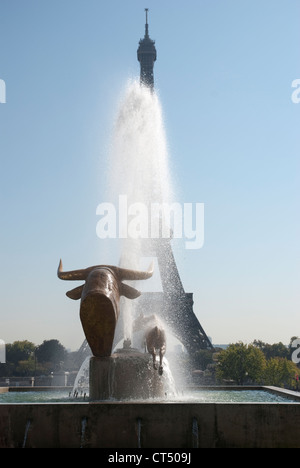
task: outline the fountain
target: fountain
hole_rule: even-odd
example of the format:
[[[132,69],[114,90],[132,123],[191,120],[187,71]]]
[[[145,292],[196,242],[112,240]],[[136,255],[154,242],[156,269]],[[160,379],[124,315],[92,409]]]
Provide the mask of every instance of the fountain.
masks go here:
[[[110,158],[111,171],[108,183],[111,199],[117,207],[118,198],[126,199],[127,209],[131,216],[119,228],[122,239],[120,266],[100,265],[78,270],[64,272],[60,261],[58,275],[60,279],[85,281],[84,285],[75,288],[67,293],[68,297],[75,300],[80,299],[80,317],[85,334],[92,353],[89,363],[89,395],[92,400],[104,400],[112,398],[119,400],[126,400],[132,398],[158,398],[175,392],[174,380],[167,361],[164,355],[166,351],[166,335],[171,332],[163,319],[163,313],[151,300],[146,307],[138,302],[140,294],[136,289],[125,282],[129,282],[135,286],[136,281],[150,279],[154,273],[152,267],[146,272],[138,271],[139,266],[146,249],[154,252],[161,248],[165,241],[158,229],[164,227],[169,241],[171,228],[161,212],[156,212],[150,224],[148,214],[153,216],[153,205],[161,207],[171,202],[172,194],[168,164],[167,147],[160,103],[155,90],[134,81],[128,85],[119,109],[115,127]],[[178,284],[169,282],[169,290],[176,295]],[[120,341],[124,343],[122,348],[113,349],[115,344]],[[167,264],[170,260],[166,254],[163,259]],[[143,351],[145,341],[148,353]],[[98,234],[101,226],[98,222]],[[156,234],[153,239],[149,234]],[[82,367],[87,368],[88,362]]]
[[[168,154],[160,102],[154,89],[153,66],[156,56],[154,42],[149,38],[148,23],[146,19],[145,38],[139,42],[138,58],[141,63],[141,81],[129,83],[121,103],[116,123],[110,158],[111,171],[110,182],[112,206],[125,206],[128,217],[119,212],[118,234],[122,241],[120,265],[99,265],[65,272],[60,261],[58,275],[61,280],[80,280],[84,283],[66,293],[73,300],[80,300],[80,318],[86,338],[91,350],[91,356],[85,359],[78,373],[72,394],[62,399],[44,401],[27,398],[18,401],[7,392],[2,403],[0,397],[0,447],[79,448],[129,448],[133,449],[150,448],[174,448],[178,452],[175,461],[190,462],[190,449],[209,447],[300,447],[300,411],[299,394],[279,391],[275,388],[201,389],[183,398],[179,397],[167,357],[169,336],[178,329],[178,323],[186,327],[184,336],[188,336],[187,323],[180,322],[181,307],[186,297],[179,279],[173,273],[170,246],[172,230],[176,230],[161,213],[154,210],[155,206],[173,202],[173,196],[168,165]],[[135,283],[142,280],[149,284],[159,272],[151,267],[146,271],[140,266],[141,259],[149,253],[160,252],[159,267],[163,266],[164,277],[160,278],[167,288],[167,296],[173,300],[166,302],[146,293],[140,295]],[[195,338],[196,345],[210,346],[210,342],[198,322],[194,322],[199,341]],[[171,326],[170,307],[178,308],[177,328]],[[104,218],[97,226],[97,234],[104,237],[103,227],[108,222]],[[247,393],[246,397],[233,399],[236,390],[239,395]],[[278,399],[273,393],[284,395],[285,399]],[[112,234],[116,234],[116,226],[112,225]],[[266,393],[274,398],[266,399]],[[148,353],[144,348],[145,340]]]

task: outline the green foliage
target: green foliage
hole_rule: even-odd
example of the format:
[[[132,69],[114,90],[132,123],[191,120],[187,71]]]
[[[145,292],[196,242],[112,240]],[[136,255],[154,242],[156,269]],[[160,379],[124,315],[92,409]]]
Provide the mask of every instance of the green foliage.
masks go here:
[[[204,370],[206,369],[208,365],[213,363],[213,351],[209,350],[199,350],[193,357],[193,363],[194,367],[198,369]]]
[[[290,348],[285,347],[282,343],[278,343],[271,345],[258,341],[254,341],[251,345],[247,345],[241,342],[229,345],[227,349],[220,352],[218,356],[217,376],[218,380],[231,380],[240,385],[247,383],[254,383],[272,386],[291,388],[297,388],[296,376],[299,372],[298,366],[290,360]]]
[[[282,342],[276,343],[272,345],[265,343],[261,341],[255,340],[252,344],[263,351],[264,355],[265,355],[266,359],[270,359],[274,357],[279,357],[287,359],[289,359],[290,355],[290,351],[289,350]]]
[[[25,340],[23,341],[16,341],[11,344],[7,344],[6,349],[6,364],[0,365],[0,376],[29,376],[43,374],[47,374],[53,371],[61,369],[67,356],[67,353],[64,347],[60,344],[58,340],[51,340],[45,341],[38,347],[33,343]]]
[[[227,379],[232,380],[239,385],[243,385],[247,382],[255,382],[261,379],[265,365],[265,357],[262,351],[253,345],[247,345],[241,342],[235,344],[231,344],[227,349],[220,352],[219,357],[219,363],[216,374],[218,379],[221,380]]]
[[[19,361],[24,361],[29,359],[32,354],[33,354],[35,349],[35,345],[31,342],[25,340],[23,341],[15,341],[14,343],[6,345],[6,358],[7,362],[9,362],[15,365],[17,365]]]
[[[34,357],[31,356],[28,360],[19,361],[15,368],[15,371],[18,376],[33,376],[35,373],[35,362]]]
[[[266,365],[263,376],[264,383],[265,385],[281,387],[296,388],[296,381],[295,377],[299,372],[298,366],[291,361],[284,358],[276,357],[267,360]]]
[[[53,340],[44,341],[41,345],[37,347],[36,351],[36,355],[38,362],[43,363],[48,367],[50,371],[59,370],[66,358],[66,351],[64,347],[60,344],[58,340],[53,339]]]

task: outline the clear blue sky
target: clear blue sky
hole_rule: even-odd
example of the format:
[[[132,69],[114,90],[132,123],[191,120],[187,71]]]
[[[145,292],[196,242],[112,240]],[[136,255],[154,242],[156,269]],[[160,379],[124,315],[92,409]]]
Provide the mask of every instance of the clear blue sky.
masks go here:
[[[179,201],[205,203],[205,244],[201,250],[175,250],[178,266],[186,292],[194,292],[194,309],[203,327],[215,344],[258,339],[271,343],[282,341],[287,344],[292,335],[300,336],[299,239],[299,183],[300,105],[292,102],[292,81],[300,78],[300,4],[298,0],[189,0],[185,2],[172,0],[142,2],[138,0],[0,0],[0,78],[6,82],[6,104],[0,104],[1,266],[0,338],[6,342],[27,339],[39,344],[45,339],[58,338],[64,346],[76,350],[83,339],[78,313],[80,304],[65,297],[66,283],[57,280],[56,270],[61,256],[67,269],[114,261],[114,245],[111,249],[96,236],[96,207],[104,198],[107,151],[117,103],[128,78],[138,76],[139,70],[136,54],[139,39],[144,35],[144,8],[149,7],[150,37],[156,40],[155,84],[162,103],[172,166]]]

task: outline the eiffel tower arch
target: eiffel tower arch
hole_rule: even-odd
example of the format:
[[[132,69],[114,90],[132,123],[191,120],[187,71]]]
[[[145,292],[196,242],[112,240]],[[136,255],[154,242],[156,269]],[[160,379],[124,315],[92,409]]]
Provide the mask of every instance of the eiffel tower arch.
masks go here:
[[[171,238],[160,238],[156,239],[146,239],[141,243],[142,247],[141,252],[144,257],[156,257],[159,269],[162,288],[162,292],[143,292],[141,296],[137,299],[136,308],[137,313],[142,313],[146,316],[155,313],[167,326],[172,335],[180,341],[191,356],[196,352],[200,350],[214,350],[213,346],[210,341],[193,310],[193,293],[186,293],[183,287],[171,246]]]

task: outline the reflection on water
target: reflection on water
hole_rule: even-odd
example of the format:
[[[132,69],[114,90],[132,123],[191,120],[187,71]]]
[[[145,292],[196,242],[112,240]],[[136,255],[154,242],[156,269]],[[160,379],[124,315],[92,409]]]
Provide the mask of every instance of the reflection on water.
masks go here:
[[[262,390],[195,390],[183,393],[175,397],[166,395],[164,402],[169,403],[285,403],[294,401],[283,396]],[[88,401],[79,396],[75,398],[66,391],[49,391],[9,392],[0,394],[0,404],[37,403],[70,403]],[[161,402],[161,400],[153,399],[149,399],[144,402]]]

